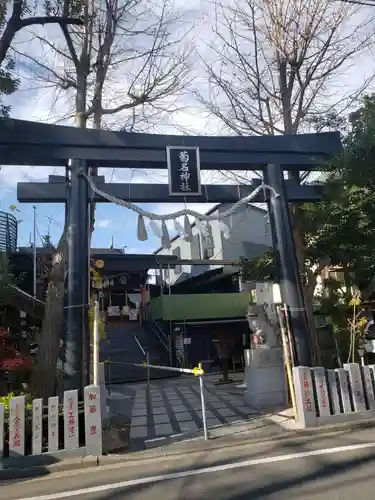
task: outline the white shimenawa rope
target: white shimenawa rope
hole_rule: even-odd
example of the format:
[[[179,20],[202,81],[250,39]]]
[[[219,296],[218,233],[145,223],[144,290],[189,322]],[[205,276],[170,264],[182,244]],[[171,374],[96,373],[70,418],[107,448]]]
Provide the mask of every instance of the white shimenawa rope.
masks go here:
[[[131,210],[142,216],[151,220],[164,221],[176,219],[185,215],[189,215],[204,221],[219,220],[223,220],[238,211],[243,205],[247,205],[260,191],[269,190],[275,197],[279,197],[279,194],[272,187],[267,184],[263,183],[247,196],[235,203],[231,208],[219,215],[210,215],[202,214],[193,210],[186,208],[180,210],[169,214],[157,214],[147,211],[128,201],[122,200],[107,193],[98,188],[91,177],[81,170],[80,174],[86,179],[93,192],[112,203],[122,206]]]

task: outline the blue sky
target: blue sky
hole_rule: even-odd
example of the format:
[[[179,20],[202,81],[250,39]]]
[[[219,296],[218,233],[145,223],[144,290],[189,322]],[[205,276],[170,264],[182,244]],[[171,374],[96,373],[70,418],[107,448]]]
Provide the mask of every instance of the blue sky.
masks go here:
[[[109,248],[113,236],[115,248],[121,248],[126,246],[126,252],[131,253],[149,253],[155,250],[159,245],[158,239],[149,231],[149,240],[145,242],[139,242],[136,237],[136,228],[137,218],[135,214],[124,208],[111,204],[98,204],[96,215],[96,228],[93,235],[92,242],[92,247],[98,247]],[[61,204],[38,204],[36,209],[37,219],[37,228],[38,234],[37,241],[37,245],[41,244],[40,236],[50,233],[53,242],[56,243],[61,235],[64,222],[64,206]],[[9,211],[8,207],[13,204],[17,205],[19,211],[13,213],[19,221],[19,227],[18,246],[27,246],[33,233],[33,204],[18,204],[16,197],[16,191],[10,190],[1,197],[1,210]],[[152,206],[147,207],[152,209]]]

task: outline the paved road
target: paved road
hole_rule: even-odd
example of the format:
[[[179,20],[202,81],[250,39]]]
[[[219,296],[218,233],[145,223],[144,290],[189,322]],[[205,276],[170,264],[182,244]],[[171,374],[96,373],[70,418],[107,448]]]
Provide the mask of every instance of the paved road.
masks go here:
[[[41,479],[3,484],[0,488],[1,498],[12,499],[55,500],[73,497],[82,500],[231,500],[372,500],[375,496],[375,443],[373,430],[365,430],[315,437],[289,439],[271,443],[245,446],[235,449],[225,449],[208,453],[188,454],[177,459],[169,457],[134,463],[111,464],[94,469],[50,475]]]

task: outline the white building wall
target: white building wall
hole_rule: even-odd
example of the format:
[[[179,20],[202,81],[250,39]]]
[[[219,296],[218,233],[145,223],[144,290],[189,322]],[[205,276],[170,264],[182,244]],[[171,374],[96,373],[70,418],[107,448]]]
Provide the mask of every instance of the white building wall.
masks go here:
[[[214,245],[213,246],[213,255],[212,259],[222,260],[225,259],[223,251],[223,246],[222,242],[223,242],[222,234],[220,228],[219,221],[214,220],[216,221],[211,221],[210,223],[212,230],[212,236]],[[216,266],[211,266],[211,268],[218,267]],[[215,215],[217,212],[216,210]]]
[[[162,249],[157,251],[157,255],[173,255],[173,250],[179,247],[181,254],[181,259],[191,259],[191,246],[190,242],[185,241],[183,237],[179,237],[171,242],[171,249]],[[169,281],[172,285],[182,273],[191,274],[191,265],[185,265],[181,267],[181,271],[177,272],[173,269],[169,269],[169,280],[168,277],[168,270],[163,270],[164,276],[164,280],[167,284]],[[193,229],[193,235],[194,233],[194,228]]]
[[[272,241],[271,232],[267,217],[267,212],[256,207],[250,207],[246,210],[240,211],[229,217],[225,221],[231,231],[231,235],[229,239],[224,238],[222,243],[224,259],[229,260],[238,260],[242,257],[247,258],[252,258],[262,254],[272,247]],[[221,213],[225,212],[230,206],[220,206]]]
[[[239,212],[228,218],[225,222],[231,230],[230,238],[226,240],[221,232],[219,221],[211,221],[213,244],[213,255],[212,260],[238,260],[242,257],[249,258],[263,253],[272,246],[272,242],[270,231],[265,212],[256,208],[249,207],[248,210]],[[175,270],[171,269],[168,276],[168,270],[164,270],[163,274],[163,278],[166,283],[172,284],[178,280],[182,273],[196,275],[209,269],[213,269],[219,267],[213,264],[210,266],[182,266],[181,272],[175,272]],[[156,252],[157,255],[173,255],[173,250],[179,247],[181,254],[181,259],[192,259],[192,244],[186,241],[180,236],[171,242],[171,249],[161,249]],[[192,229],[193,236],[200,234],[197,227],[193,226]],[[200,235],[200,258],[203,258],[202,239]],[[230,207],[223,205],[217,209],[222,213]],[[210,215],[216,215],[217,211],[210,213]]]

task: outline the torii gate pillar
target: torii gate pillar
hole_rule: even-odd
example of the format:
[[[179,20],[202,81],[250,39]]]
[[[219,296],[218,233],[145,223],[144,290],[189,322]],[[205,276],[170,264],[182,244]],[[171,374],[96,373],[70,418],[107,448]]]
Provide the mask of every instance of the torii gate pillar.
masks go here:
[[[293,329],[297,360],[298,364],[302,366],[311,366],[312,360],[310,344],[308,340],[308,325],[302,285],[297,258],[287,197],[285,191],[285,186],[283,170],[279,164],[268,164],[265,170],[267,181],[271,187],[273,187],[279,196],[271,195],[269,200],[270,222],[274,224],[274,234],[275,236],[274,247],[278,255],[277,260],[280,266],[282,282],[281,286],[282,300],[289,305]]]

